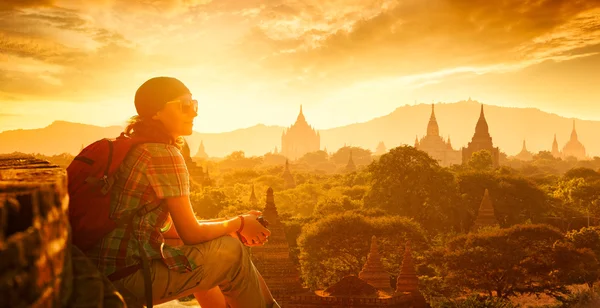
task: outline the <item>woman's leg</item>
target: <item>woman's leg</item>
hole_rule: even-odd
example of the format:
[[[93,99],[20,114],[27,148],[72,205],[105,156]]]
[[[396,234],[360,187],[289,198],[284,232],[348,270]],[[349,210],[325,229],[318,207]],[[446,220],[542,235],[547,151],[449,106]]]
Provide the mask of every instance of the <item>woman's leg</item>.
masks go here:
[[[203,291],[195,292],[194,295],[201,307],[209,307],[226,308],[227,302],[226,304],[225,298],[221,291],[219,287],[215,287],[207,291]],[[267,304],[271,304],[276,303],[262,276],[257,270],[257,274],[259,279],[262,295],[267,299]],[[278,305],[273,307],[279,307]]]
[[[201,307],[205,307],[226,308],[227,304],[225,298],[218,286],[217,286],[207,291],[201,290],[203,291],[197,291],[193,293],[196,299]]]
[[[255,270],[259,280],[261,291],[263,295],[263,296],[267,301],[267,305],[271,305],[276,302],[275,301],[267,285],[259,271],[255,268],[254,264],[252,264],[252,265]],[[276,306],[272,306],[275,307],[279,307],[277,304]]]
[[[179,247],[196,267],[192,272],[183,273],[168,269],[161,260],[152,260],[153,300],[155,304],[161,303],[192,294],[198,294],[202,300],[211,301],[222,304],[215,288],[219,288],[227,304],[232,308],[242,307],[247,308],[260,308],[271,307],[273,299],[264,282],[256,270],[247,251],[240,241],[231,237],[222,237],[208,242],[196,245]],[[123,279],[117,283],[135,294],[138,299],[144,299],[143,273],[139,272]]]

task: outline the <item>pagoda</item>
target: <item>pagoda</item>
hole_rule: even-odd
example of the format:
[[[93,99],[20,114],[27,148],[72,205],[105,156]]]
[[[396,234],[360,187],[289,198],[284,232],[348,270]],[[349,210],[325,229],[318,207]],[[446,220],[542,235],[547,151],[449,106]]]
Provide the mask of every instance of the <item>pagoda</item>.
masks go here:
[[[296,187],[295,181],[294,178],[289,169],[289,163],[287,159],[286,160],[285,167],[282,177],[284,181],[284,189],[291,189]]]
[[[570,139],[565,145],[562,150],[562,154],[563,158],[574,157],[579,160],[586,160],[586,150],[583,144],[578,140],[578,136],[575,125],[575,120],[573,120],[573,126],[571,134]]]
[[[288,298],[293,295],[306,294],[307,290],[302,287],[299,276],[299,272],[289,256],[290,248],[285,233],[284,225],[280,220],[274,200],[273,189],[269,187],[266,194],[266,205],[262,212],[264,217],[268,222],[268,228],[271,232],[268,242],[263,246],[251,247],[251,253],[254,264],[261,274],[274,297],[280,304],[285,303]]]
[[[472,228],[473,231],[476,231],[484,227],[491,226],[497,226],[498,222],[496,218],[493,205],[491,199],[489,195],[488,189],[485,189],[483,198],[480,205],[477,216]]]
[[[427,128],[427,132],[425,136],[419,140],[417,136],[415,143],[415,148],[425,152],[431,157],[437,161],[443,166],[448,166],[461,163],[461,155],[460,151],[454,150],[451,145],[449,139],[445,140],[440,136],[438,123],[435,114],[434,104],[432,104],[430,117]]]
[[[524,161],[529,161],[533,159],[533,153],[529,152],[527,149],[525,140],[523,140],[522,148],[521,152],[516,155],[515,158]]]
[[[289,159],[295,160],[310,152],[314,152],[320,150],[320,133],[308,124],[302,110],[302,105],[300,105],[300,111],[295,123],[287,129],[283,131],[281,139],[281,154]]]
[[[485,118],[483,105],[482,103],[480,114],[478,121],[476,125],[475,132],[472,138],[471,142],[469,142],[467,147],[462,147],[462,163],[467,164],[470,160],[473,153],[483,150],[487,150],[491,154],[493,166],[498,168],[499,164],[499,149],[493,146],[492,139],[489,133],[489,130],[487,122]]]
[[[370,251],[367,257],[367,260],[359,274],[358,277],[371,285],[377,289],[391,293],[390,276],[386,270],[385,270],[378,251],[377,238],[373,234],[371,241]]]

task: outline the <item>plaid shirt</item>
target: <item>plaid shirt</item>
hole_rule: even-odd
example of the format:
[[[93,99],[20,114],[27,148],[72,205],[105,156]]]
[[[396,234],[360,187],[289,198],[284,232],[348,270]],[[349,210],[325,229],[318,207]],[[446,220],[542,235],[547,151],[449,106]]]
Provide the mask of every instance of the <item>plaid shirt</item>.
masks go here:
[[[190,195],[190,191],[188,171],[183,156],[177,148],[171,145],[156,143],[147,143],[138,146],[130,151],[120,167],[112,190],[111,211],[111,219],[116,220],[129,215],[144,206],[144,214],[135,216],[130,227],[126,224],[118,227],[105,236],[102,241],[85,254],[96,263],[98,267],[105,275],[109,275],[117,270],[127,266],[138,264],[140,252],[138,242],[142,243],[143,250],[147,259],[161,259],[169,269],[176,270],[182,272],[191,271],[197,266],[178,249],[165,245],[163,236],[160,230],[171,219],[164,198]]]

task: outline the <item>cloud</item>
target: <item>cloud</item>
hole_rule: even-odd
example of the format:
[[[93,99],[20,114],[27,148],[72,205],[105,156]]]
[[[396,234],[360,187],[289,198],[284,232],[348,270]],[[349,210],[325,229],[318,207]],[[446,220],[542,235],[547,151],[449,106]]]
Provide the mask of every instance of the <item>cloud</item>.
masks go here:
[[[454,70],[479,74],[497,70],[516,70],[546,59],[565,60],[586,54],[586,47],[597,43],[600,38],[599,1],[558,1],[378,0],[218,0],[146,0],[142,1],[108,0],[77,1],[73,0],[40,1],[4,1],[0,13],[0,91],[14,98],[51,96],[57,100],[84,100],[93,96],[108,96],[129,91],[145,78],[154,74],[183,74],[204,88],[225,89],[233,84],[263,99],[285,98],[299,93],[305,99],[316,99],[335,89],[387,79],[397,79],[407,86],[424,86],[441,80]]]
[[[283,24],[281,19],[272,22],[272,28],[260,27],[249,34],[248,41],[270,47],[271,55],[263,58],[261,64],[275,74],[301,76],[310,83],[322,81],[339,85],[360,80],[385,76],[400,76],[424,73],[464,66],[486,66],[501,63],[512,64],[534,60],[541,61],[597,41],[600,36],[600,23],[598,11],[600,1],[525,1],[405,0],[395,2],[374,16],[357,18],[356,13],[350,12],[341,15],[325,10],[314,9],[314,19],[308,18],[297,29],[303,29],[294,37],[278,37],[274,34]],[[319,25],[320,19],[340,24],[325,31]]]
[[[55,2],[52,0],[2,0],[2,2],[0,2],[0,11],[7,10],[11,10],[23,8],[37,7],[50,6]]]

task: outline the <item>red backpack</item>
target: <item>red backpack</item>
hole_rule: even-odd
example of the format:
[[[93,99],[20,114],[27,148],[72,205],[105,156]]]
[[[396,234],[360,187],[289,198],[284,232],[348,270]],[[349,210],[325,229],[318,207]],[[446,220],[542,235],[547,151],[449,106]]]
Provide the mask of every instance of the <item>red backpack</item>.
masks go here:
[[[97,141],[87,146],[78,154],[67,168],[68,184],[68,191],[70,199],[69,206],[69,219],[72,230],[72,243],[85,252],[98,242],[117,226],[117,222],[110,219],[111,189],[115,180],[114,176],[126,156],[134,145],[143,143],[143,139],[127,137],[123,132],[119,137],[113,139],[105,138]]]

